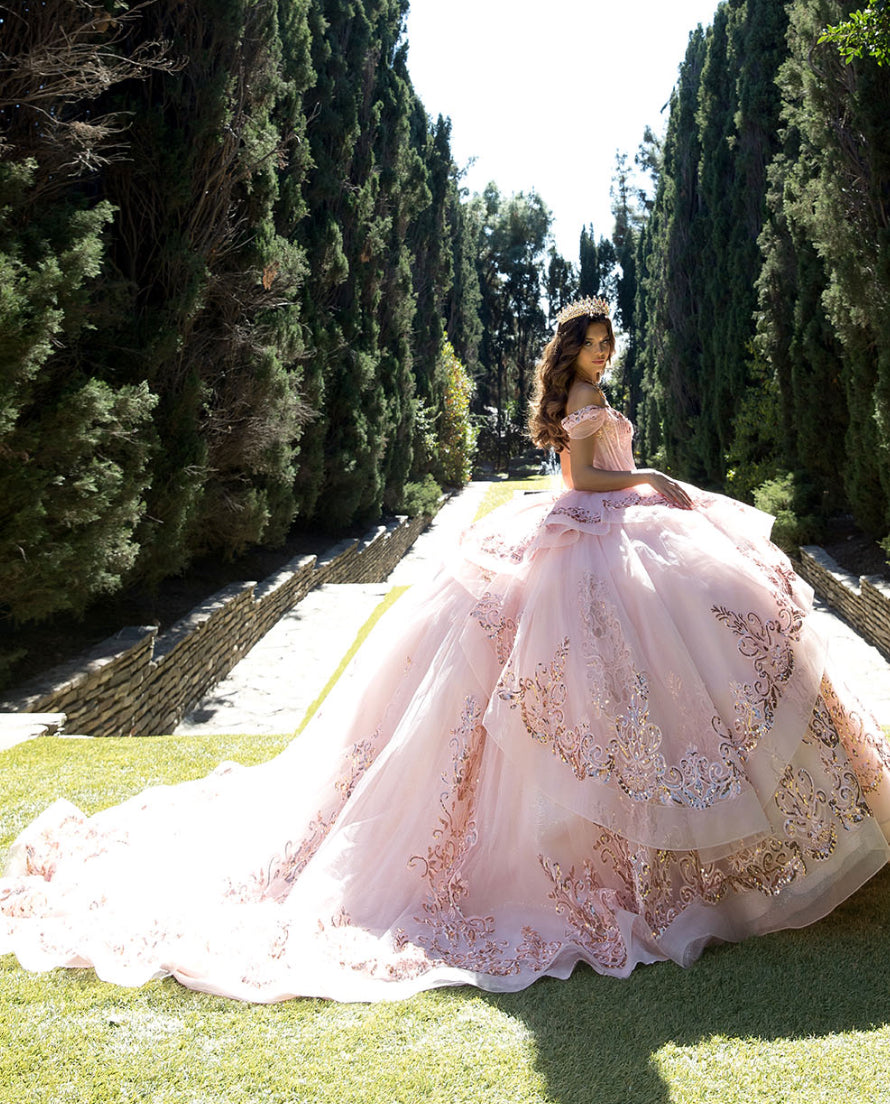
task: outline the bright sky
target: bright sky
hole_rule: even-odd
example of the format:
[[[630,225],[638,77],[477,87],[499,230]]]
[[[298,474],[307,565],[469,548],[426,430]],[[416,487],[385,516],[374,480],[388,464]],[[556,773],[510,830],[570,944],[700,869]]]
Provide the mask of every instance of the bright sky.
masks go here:
[[[610,186],[617,149],[634,156],[647,123],[661,136],[667,119],[661,108],[667,103],[694,26],[710,24],[719,0],[465,0],[411,0],[407,29],[411,79],[428,113],[435,119],[440,113],[452,118],[452,152],[459,167],[476,158],[463,182],[475,192],[494,179],[503,194],[536,191],[553,212],[557,249],[576,263],[581,227],[592,222],[597,237],[611,234]]]

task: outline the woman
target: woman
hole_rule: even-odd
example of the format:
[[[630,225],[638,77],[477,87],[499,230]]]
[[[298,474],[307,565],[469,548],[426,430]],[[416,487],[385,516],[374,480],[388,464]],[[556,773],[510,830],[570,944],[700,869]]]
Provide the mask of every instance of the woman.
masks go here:
[[[394,999],[437,985],[469,983],[491,990],[518,990],[542,975],[566,977],[580,960],[607,975],[626,976],[637,963],[668,959],[689,964],[708,942],[807,924],[827,912],[888,861],[890,753],[878,729],[825,673],[825,646],[808,621],[811,593],[768,539],[770,518],[749,507],[633,466],[630,424],[607,404],[598,384],[615,345],[605,301],[585,299],[566,309],[540,364],[531,428],[535,443],[560,449],[568,491],[512,503],[465,533],[461,554],[423,591],[401,599],[305,734],[270,764],[247,769],[225,764],[203,781],[154,789],[86,820],[68,803],[56,803],[21,836],[0,889],[1,951],[12,950],[32,969],[92,964],[104,979],[133,984],[167,972],[194,988],[261,1002],[308,994],[346,1000]]]

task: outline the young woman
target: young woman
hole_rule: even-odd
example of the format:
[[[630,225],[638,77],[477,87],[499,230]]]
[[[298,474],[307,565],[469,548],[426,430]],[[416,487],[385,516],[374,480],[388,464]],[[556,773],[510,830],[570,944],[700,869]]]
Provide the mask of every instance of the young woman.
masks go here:
[[[14,951],[28,968],[93,965],[104,979],[130,985],[167,973],[194,988],[260,1002],[305,995],[351,1000],[394,999],[434,986],[467,983],[491,990],[516,990],[544,975],[566,977],[580,960],[604,974],[626,976],[637,964],[669,959],[688,965],[708,943],[807,924],[826,913],[888,861],[890,751],[877,727],[825,672],[825,646],[809,622],[811,592],[768,539],[770,519],[754,509],[633,465],[629,422],[606,402],[599,383],[615,344],[605,301],[585,299],[566,309],[540,364],[530,433],[537,444],[560,450],[567,491],[511,503],[465,533],[461,553],[427,588],[400,600],[310,728],[272,763],[247,769],[226,763],[203,781],[153,789],[87,819],[64,801],[51,806],[18,840],[0,890],[0,951]]]

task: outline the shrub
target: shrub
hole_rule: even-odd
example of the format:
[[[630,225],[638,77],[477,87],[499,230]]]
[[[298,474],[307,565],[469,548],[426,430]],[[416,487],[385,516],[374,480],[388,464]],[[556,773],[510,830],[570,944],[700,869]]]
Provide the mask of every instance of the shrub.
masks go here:
[[[775,477],[764,482],[752,492],[756,507],[776,517],[771,539],[786,552],[796,554],[800,545],[820,540],[824,532],[824,519],[821,515],[818,490],[805,472],[781,472]]]
[[[410,516],[431,515],[436,512],[441,494],[441,488],[432,475],[428,474],[424,478],[422,482],[407,482],[404,487],[403,497],[399,507],[399,512]]]
[[[450,343],[445,341],[440,358],[446,382],[439,446],[439,455],[442,478],[446,484],[461,486],[470,480],[476,446],[477,432],[470,415],[470,401],[473,389],[473,384],[464,366],[455,353]]]

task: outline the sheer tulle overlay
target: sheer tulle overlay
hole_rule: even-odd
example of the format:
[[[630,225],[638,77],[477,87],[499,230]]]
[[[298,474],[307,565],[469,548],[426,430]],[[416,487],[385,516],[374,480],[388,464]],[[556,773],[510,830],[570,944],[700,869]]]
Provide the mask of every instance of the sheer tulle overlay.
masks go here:
[[[307,731],[273,762],[249,769],[226,763],[202,781],[152,789],[88,819],[66,801],[54,804],[16,841],[0,891],[0,952],[13,951],[28,969],[92,965],[104,980],[133,985],[169,973],[192,988],[264,1003],[301,995],[350,1000],[397,999],[434,986],[468,983],[490,990],[518,990],[543,975],[566,977],[580,960],[602,973],[625,977],[637,964],[669,959],[688,965],[708,943],[804,925],[826,913],[888,861],[890,752],[875,722],[825,670],[825,646],[808,621],[811,593],[768,539],[771,519],[750,507],[687,486],[696,508],[681,511],[643,485],[627,492],[529,495],[497,511],[464,535],[461,553],[427,588],[399,599]],[[631,468],[630,425],[612,409],[586,408],[566,421],[572,437],[595,433],[599,467]]]

